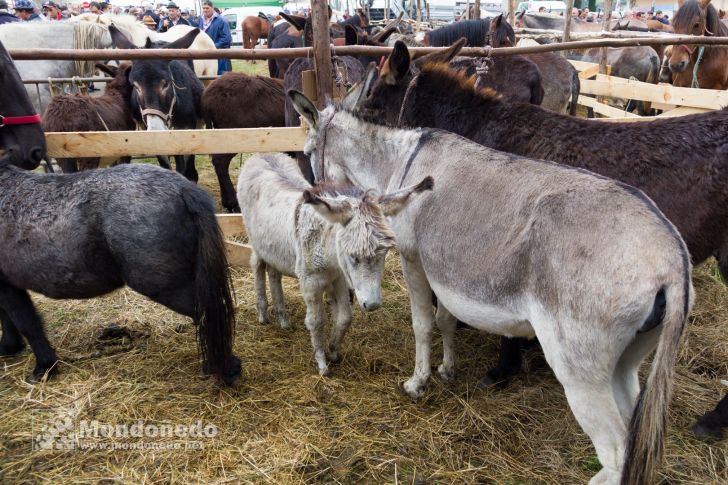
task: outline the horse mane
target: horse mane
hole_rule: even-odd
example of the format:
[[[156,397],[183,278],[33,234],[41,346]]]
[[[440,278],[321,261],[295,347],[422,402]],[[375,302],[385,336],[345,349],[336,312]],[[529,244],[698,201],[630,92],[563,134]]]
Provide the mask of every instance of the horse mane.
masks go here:
[[[702,16],[702,10],[697,0],[686,0],[684,4],[680,7],[673,17],[672,22],[675,32],[689,32],[692,27],[691,22],[695,16]],[[704,35],[723,37],[728,35],[728,28],[721,21],[717,10],[712,4],[708,4],[705,15],[705,27],[707,31]]]
[[[104,35],[108,35],[108,28],[101,24],[85,22],[79,22],[74,24],[73,39],[73,49],[101,49],[107,47],[103,42]],[[74,63],[76,75],[82,77],[88,77],[93,76],[95,69],[95,61],[82,61],[76,60]]]
[[[479,46],[485,46],[489,30],[489,21],[486,19],[473,19],[471,20],[462,20],[428,32],[427,37],[430,47],[442,47],[449,46],[464,36],[467,40],[466,46],[476,47]]]
[[[500,14],[501,19],[494,31],[490,31],[490,45],[493,47],[502,47],[515,46],[516,42],[515,33],[512,27],[508,21],[504,19],[502,14]]]

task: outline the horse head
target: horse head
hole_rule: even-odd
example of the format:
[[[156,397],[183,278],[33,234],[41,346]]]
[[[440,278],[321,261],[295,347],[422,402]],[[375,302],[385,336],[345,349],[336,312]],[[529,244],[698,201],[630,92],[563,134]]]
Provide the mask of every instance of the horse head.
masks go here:
[[[491,19],[488,31],[488,44],[493,47],[510,47],[515,46],[516,43],[514,30],[508,21],[505,19],[503,14],[501,14]]]
[[[12,164],[27,169],[35,169],[46,156],[46,147],[45,138],[40,123],[40,116],[36,114],[30,99],[12,60],[4,46],[0,42],[0,158],[0,165]]]
[[[186,86],[180,85],[181,80],[174,78],[171,60],[139,60],[133,62],[128,75],[129,81],[133,87],[131,99],[132,111],[138,123],[146,126],[149,131],[170,129],[179,102],[178,95],[180,90],[187,90]],[[199,29],[193,29],[181,38],[169,43],[154,43],[147,39],[146,48],[187,49],[192,44],[199,33]],[[117,48],[136,49],[135,45],[118,29],[113,25],[109,27],[114,44]],[[190,63],[177,63],[189,68],[194,78],[194,72]]]

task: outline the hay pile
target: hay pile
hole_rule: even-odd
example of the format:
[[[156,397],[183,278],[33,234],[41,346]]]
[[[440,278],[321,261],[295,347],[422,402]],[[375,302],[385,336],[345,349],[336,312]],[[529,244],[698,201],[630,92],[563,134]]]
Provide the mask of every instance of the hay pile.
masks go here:
[[[432,378],[425,399],[416,405],[401,395],[397,387],[412,372],[414,348],[406,290],[396,255],[390,254],[384,281],[384,307],[368,315],[356,308],[353,325],[343,347],[343,361],[326,380],[316,374],[308,333],[302,323],[306,309],[293,280],[284,279],[288,307],[295,330],[285,331],[274,325],[262,326],[256,322],[252,276],[248,270],[233,270],[238,309],[235,351],[244,361],[244,379],[237,390],[223,390],[201,377],[193,328],[189,321],[127,290],[89,301],[55,301],[33,295],[46,323],[49,338],[63,360],[60,375],[54,381],[32,387],[24,382],[35,362],[29,353],[2,362],[0,377],[0,483],[113,483],[228,483],[251,482],[298,483],[585,483],[600,467],[592,447],[567,408],[563,392],[537,350],[528,354],[527,372],[500,391],[474,389],[485,368],[495,362],[498,339],[472,330],[458,330],[459,376],[451,385]],[[725,443],[709,445],[691,437],[687,430],[696,416],[711,408],[725,390],[718,381],[728,373],[727,335],[728,290],[711,276],[709,265],[696,269],[697,302],[678,366],[676,391],[671,413],[666,463],[660,472],[666,483],[728,483],[728,448]],[[219,431],[215,437],[199,439],[205,448],[192,450],[31,451],[32,437],[64,412],[81,419],[116,425],[143,420],[145,424],[213,423]],[[216,193],[217,186],[211,166],[201,163],[201,184]],[[110,337],[102,332],[113,323],[128,330]],[[435,346],[433,364],[439,361],[442,348]]]

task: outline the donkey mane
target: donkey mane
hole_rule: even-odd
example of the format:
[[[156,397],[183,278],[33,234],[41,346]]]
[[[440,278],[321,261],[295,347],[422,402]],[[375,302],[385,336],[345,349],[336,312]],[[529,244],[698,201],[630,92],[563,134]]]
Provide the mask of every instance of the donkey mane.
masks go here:
[[[420,70],[420,76],[432,78],[436,78],[438,83],[442,83],[443,91],[450,92],[453,96],[458,95],[467,95],[475,99],[480,98],[486,100],[491,100],[499,96],[497,92],[490,87],[476,88],[477,75],[467,75],[465,71],[452,69],[447,63],[441,63],[431,62],[423,65]]]
[[[691,23],[694,17],[703,17],[702,10],[697,0],[687,0],[679,9],[675,14],[672,22],[675,32],[689,32],[692,27]],[[728,28],[721,21],[718,13],[716,9],[712,4],[708,4],[705,14],[705,35],[710,36],[720,36],[718,37],[728,36]]]

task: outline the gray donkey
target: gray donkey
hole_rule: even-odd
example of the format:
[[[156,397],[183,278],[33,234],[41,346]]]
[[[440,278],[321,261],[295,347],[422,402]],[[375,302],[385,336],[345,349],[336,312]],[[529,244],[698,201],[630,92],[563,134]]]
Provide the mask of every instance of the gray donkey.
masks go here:
[[[322,334],[325,317],[322,293],[327,292],[334,302],[336,319],[329,341],[329,357],[333,363],[338,361],[341,343],[352,319],[349,288],[353,288],[360,306],[366,311],[373,311],[381,305],[381,284],[386,253],[395,245],[394,236],[384,217],[395,215],[407,205],[412,195],[432,188],[432,178],[427,177],[418,184],[383,196],[348,185],[322,184],[313,188],[305,179],[296,161],[285,154],[266,154],[249,158],[241,169],[237,191],[242,215],[253,249],[251,265],[254,271],[259,322],[266,323],[267,307],[265,284],[266,269],[270,280],[271,295],[279,323],[284,328],[290,327],[284,306],[281,275],[297,276],[307,308],[305,323],[310,332],[316,362],[321,376],[329,374]]]
[[[430,374],[431,334],[436,320],[443,338],[443,361],[438,370],[443,379],[452,379],[455,370],[454,333],[456,318],[491,333],[540,339],[547,360],[564,389],[570,406],[582,429],[590,436],[603,468],[589,483],[648,483],[662,452],[673,369],[681,336],[693,299],[688,251],[674,227],[642,192],[627,185],[577,169],[494,151],[451,133],[428,129],[396,129],[370,124],[331,106],[320,112],[300,93],[290,92],[295,107],[311,128],[305,149],[318,179],[348,181],[358,186],[389,192],[431,173],[439,183],[432,193],[415,201],[390,221],[397,240],[410,298],[416,347],[415,373],[404,385],[404,391],[413,398],[421,397]],[[639,365],[657,345],[657,352],[645,390],[640,394]],[[431,291],[440,303],[435,319],[432,314]]]

